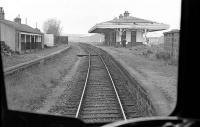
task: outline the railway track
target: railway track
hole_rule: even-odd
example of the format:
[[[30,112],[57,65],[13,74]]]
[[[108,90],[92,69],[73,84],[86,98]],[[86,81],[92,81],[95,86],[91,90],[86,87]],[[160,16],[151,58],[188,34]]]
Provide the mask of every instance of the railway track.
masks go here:
[[[65,99],[65,95],[64,93],[60,100],[60,104],[54,106],[48,113],[57,113],[66,116],[79,118],[86,122],[93,123],[102,123],[128,119],[133,118],[145,116],[151,116],[152,112],[151,106],[145,97],[146,97],[142,90],[137,87],[137,85],[133,80],[133,82],[128,79],[128,75],[124,75],[124,73],[108,55],[104,52],[100,51],[96,48],[86,44],[80,44],[81,48],[85,50],[87,54],[83,55],[83,54],[77,56],[84,56],[84,61],[77,73],[78,73],[74,80],[74,87],[71,91],[70,96],[66,94],[68,99]],[[130,84],[132,87],[131,89]]]
[[[55,105],[51,107],[48,111],[48,113],[57,114],[66,116],[79,118],[87,122],[93,123],[94,122],[98,123],[105,122],[109,122],[144,116],[148,116],[149,112],[148,111],[151,107],[149,106],[149,102],[145,100],[146,95],[142,93],[141,90],[136,87],[134,87],[135,90],[129,88],[127,84],[131,84],[133,86],[137,86],[135,82],[130,82],[126,78],[130,76],[125,75],[123,70],[119,68],[109,55],[94,47],[90,45],[84,44],[80,44],[80,47],[86,51],[89,55],[85,55],[85,56],[77,72],[77,74],[70,83],[71,85],[70,89],[66,89],[63,93],[59,98]],[[38,63],[45,62],[45,63],[54,58],[58,54],[55,54],[37,61],[24,64],[13,68],[9,70],[9,74],[20,70],[27,69],[28,67]]]
[[[89,55],[88,64],[89,64],[86,78],[82,94],[78,108],[76,115],[76,117],[81,119],[87,122],[108,122],[112,121],[121,120],[123,119],[126,120],[126,116],[120,99],[114,83],[109,71],[105,63],[101,57],[100,55],[96,54],[94,55]]]

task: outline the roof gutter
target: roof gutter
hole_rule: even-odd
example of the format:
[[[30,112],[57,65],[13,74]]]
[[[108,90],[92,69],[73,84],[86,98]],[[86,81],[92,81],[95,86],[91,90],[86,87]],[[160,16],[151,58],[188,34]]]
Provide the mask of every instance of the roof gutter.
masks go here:
[[[152,24],[146,25],[148,24],[144,25],[123,25],[115,24],[117,25],[105,24],[98,24],[94,26],[87,32],[91,33],[95,33],[94,31],[97,29],[106,29],[111,28],[109,29],[118,28],[135,29],[147,29],[149,31],[157,31],[169,29],[169,25],[163,24]]]

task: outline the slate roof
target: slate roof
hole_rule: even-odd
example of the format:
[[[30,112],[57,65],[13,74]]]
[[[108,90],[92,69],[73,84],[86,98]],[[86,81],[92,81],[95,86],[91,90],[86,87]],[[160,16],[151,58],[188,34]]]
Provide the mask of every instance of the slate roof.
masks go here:
[[[35,28],[33,28],[25,24],[20,24],[12,21],[6,20],[0,20],[0,23],[2,23],[14,28],[15,29],[22,32],[25,32],[37,34],[42,34],[39,29]]]
[[[131,16],[127,16],[129,17],[117,18],[113,18],[115,19],[109,21],[107,22],[118,23],[154,23],[154,21],[147,20],[135,17]]]
[[[148,20],[135,17],[129,16],[128,17],[116,18],[115,18],[112,20],[96,24],[96,25],[92,27],[89,31],[89,33],[97,33],[95,32],[99,33],[101,30],[109,28],[111,29],[116,28],[120,28],[137,29],[147,29],[149,31],[154,31],[165,30],[169,28],[169,25],[163,24],[164,23],[159,23],[152,21]]]

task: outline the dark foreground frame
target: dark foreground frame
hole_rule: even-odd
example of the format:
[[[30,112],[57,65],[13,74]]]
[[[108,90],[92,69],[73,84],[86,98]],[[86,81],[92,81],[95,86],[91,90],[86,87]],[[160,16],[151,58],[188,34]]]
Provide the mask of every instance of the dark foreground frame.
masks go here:
[[[182,0],[181,17],[180,43],[179,54],[178,89],[177,105],[175,109],[170,116],[175,116],[183,118],[196,119],[200,119],[200,106],[199,101],[200,93],[198,88],[199,84],[199,65],[198,61],[199,55],[199,50],[197,44],[199,40],[198,37],[198,32],[196,32],[198,23],[198,12],[199,5],[197,0],[195,4],[195,2],[191,0]],[[18,126],[22,127],[31,126],[29,127],[41,126],[45,127],[46,126],[70,126],[68,125],[75,126],[88,126],[88,125],[77,119],[64,117],[62,116],[57,116],[41,114],[30,113],[18,111],[13,111],[8,109],[6,99],[6,94],[4,81],[4,77],[2,65],[2,58],[0,64],[1,65],[0,70],[1,77],[0,81],[1,85],[1,118],[3,126]],[[106,124],[104,123],[96,123],[89,126],[95,126]]]

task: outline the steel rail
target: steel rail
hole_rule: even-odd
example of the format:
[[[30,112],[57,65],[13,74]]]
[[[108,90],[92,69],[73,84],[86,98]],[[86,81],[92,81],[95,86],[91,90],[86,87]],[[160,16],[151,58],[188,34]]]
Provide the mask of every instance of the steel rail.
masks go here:
[[[123,115],[124,120],[127,120],[123,107],[120,99],[117,91],[113,80],[111,75],[109,71],[107,66],[101,56],[99,55],[100,58],[104,65],[106,69],[108,74],[109,74],[110,79],[114,88],[118,101]]]
[[[100,58],[103,64],[104,64],[104,68],[105,67],[110,79],[114,89],[115,93],[117,97],[118,102],[120,106],[120,107],[123,117],[124,120],[127,120],[124,109],[123,108],[122,104],[117,91],[113,80],[109,70],[103,59],[100,55],[98,55],[100,54],[95,51]],[[76,116],[74,117],[78,118],[80,110],[82,104],[83,98],[85,91],[88,81],[90,70],[90,68],[91,64],[90,66],[91,62],[90,64],[91,59],[91,57],[90,59],[91,54],[89,54],[89,64],[87,73],[86,80],[85,82],[83,91],[81,97],[78,108],[76,114]]]
[[[74,117],[78,118],[80,110],[82,104],[83,98],[85,91],[88,80],[89,75],[90,71],[90,62],[91,64],[90,57],[90,53],[89,56],[89,63],[87,72],[86,81],[85,82],[83,91],[81,97],[78,108],[76,114],[76,116]]]

